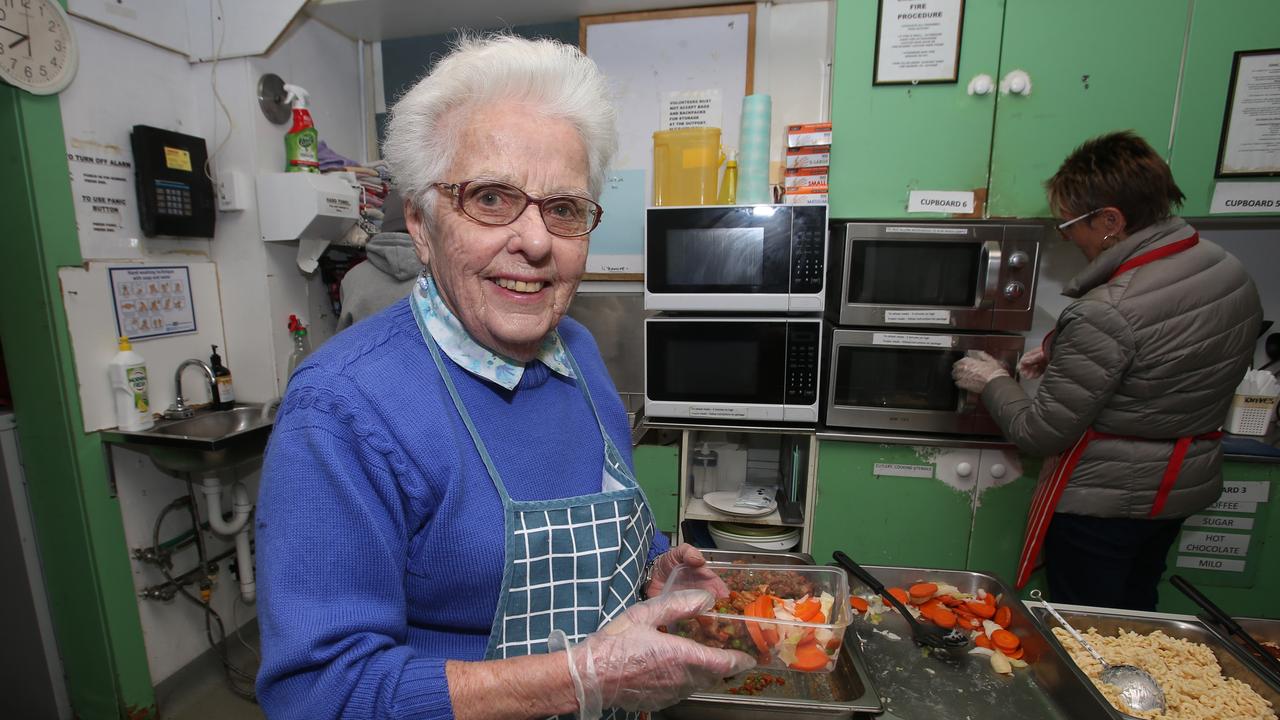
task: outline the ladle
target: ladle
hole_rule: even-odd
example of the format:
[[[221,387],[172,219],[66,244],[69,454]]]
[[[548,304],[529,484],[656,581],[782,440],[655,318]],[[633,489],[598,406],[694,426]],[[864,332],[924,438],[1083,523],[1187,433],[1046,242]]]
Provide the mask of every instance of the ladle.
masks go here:
[[[1124,664],[1111,666],[1045,599],[1039,589],[1030,592],[1030,597],[1044,605],[1047,610],[1102,667],[1099,678],[1102,682],[1119,688],[1121,702],[1131,709],[1143,712],[1157,710],[1163,715],[1166,710],[1166,701],[1163,691],[1155,679],[1147,672],[1136,666]]]

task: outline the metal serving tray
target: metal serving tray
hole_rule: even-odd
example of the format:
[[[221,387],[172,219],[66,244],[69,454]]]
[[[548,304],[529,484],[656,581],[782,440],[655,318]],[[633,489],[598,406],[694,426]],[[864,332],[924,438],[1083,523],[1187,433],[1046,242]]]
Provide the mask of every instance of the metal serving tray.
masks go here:
[[[1253,618],[1234,618],[1244,631],[1260,643],[1269,642],[1280,644],[1280,620]],[[1237,639],[1204,615],[1197,615],[1198,619],[1212,632],[1224,642],[1237,648],[1241,654],[1248,658],[1256,672],[1265,679],[1269,678],[1265,667],[1261,661],[1256,659],[1251,650],[1245,646],[1243,642]]]
[[[1016,718],[1020,720],[1095,720],[1106,715],[1104,699],[1090,687],[1065,654],[1053,647],[1017,596],[997,576],[967,571],[882,566],[863,566],[887,587],[906,587],[920,581],[949,583],[970,594],[980,589],[998,594],[1013,613],[1009,630],[1021,638],[1027,668],[1015,668],[1012,676],[995,673],[986,655],[963,655],[955,665],[929,655],[914,643],[907,623],[896,611],[881,614],[877,625],[864,616],[855,617],[847,632],[855,633],[861,642],[861,651],[872,681],[884,700],[887,717],[939,720],[976,720],[990,718]],[[851,575],[850,594],[869,595],[871,590]],[[847,636],[845,646],[852,645]]]
[[[1192,616],[1054,604],[1054,608],[1079,631],[1084,631],[1091,627],[1105,635],[1115,635],[1122,629],[1145,635],[1158,630],[1171,637],[1180,638],[1203,644],[1212,650],[1225,676],[1235,678],[1245,683],[1261,696],[1271,702],[1274,708],[1280,708],[1280,689],[1272,685],[1254,672],[1244,650],[1229,641],[1225,642],[1200,620]],[[1054,649],[1070,666],[1071,671],[1108,710],[1110,717],[1124,719],[1133,717],[1112,707],[1078,667],[1073,663],[1055,636],[1051,641]],[[1027,603],[1033,616],[1048,635],[1052,635],[1049,629],[1058,625],[1041,604]]]
[[[726,681],[719,687],[695,694],[678,704],[654,715],[664,720],[779,720],[783,718],[838,718],[871,717],[884,711],[881,699],[869,679],[866,665],[847,633],[835,669],[830,673],[808,673],[769,670],[763,672],[785,680],[784,684],[770,686],[757,695],[730,694],[729,689],[739,687],[752,672]],[[812,556],[806,553],[782,553],[712,550],[701,550],[704,557],[710,561],[805,565],[814,565]]]

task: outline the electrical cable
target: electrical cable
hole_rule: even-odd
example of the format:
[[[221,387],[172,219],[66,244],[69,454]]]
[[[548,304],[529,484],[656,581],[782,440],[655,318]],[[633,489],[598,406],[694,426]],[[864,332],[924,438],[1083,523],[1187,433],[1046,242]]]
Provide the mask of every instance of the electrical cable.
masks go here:
[[[204,172],[211,182],[216,182],[212,173],[212,162],[219,154],[234,132],[235,128],[234,120],[218,90],[216,72],[221,57],[226,34],[226,17],[222,0],[216,0],[218,10],[220,31],[218,43],[211,65],[211,88],[216,101],[228,123],[227,135],[220,141],[216,145],[213,153],[206,158]],[[215,124],[215,138],[216,136],[216,122]]]

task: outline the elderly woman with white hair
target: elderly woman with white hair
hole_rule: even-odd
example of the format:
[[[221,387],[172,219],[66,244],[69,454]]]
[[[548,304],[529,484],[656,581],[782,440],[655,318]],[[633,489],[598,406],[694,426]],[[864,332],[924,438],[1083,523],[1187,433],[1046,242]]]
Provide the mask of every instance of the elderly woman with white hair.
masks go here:
[[[627,717],[674,703],[694,690],[754,666],[746,653],[708,648],[657,629],[710,608],[713,594],[697,589],[659,595],[667,575],[678,565],[700,566],[704,558],[688,544],[669,549],[633,476],[626,414],[589,332],[564,315],[584,272],[589,234],[602,218],[596,199],[616,144],[614,112],[600,71],[576,49],[550,40],[462,37],[456,48],[394,106],[384,151],[404,192],[407,226],[426,270],[407,299],[339,334],[310,357],[292,376],[265,459],[257,527],[263,665],[258,678],[259,699],[269,718],[528,718],[558,715]]]

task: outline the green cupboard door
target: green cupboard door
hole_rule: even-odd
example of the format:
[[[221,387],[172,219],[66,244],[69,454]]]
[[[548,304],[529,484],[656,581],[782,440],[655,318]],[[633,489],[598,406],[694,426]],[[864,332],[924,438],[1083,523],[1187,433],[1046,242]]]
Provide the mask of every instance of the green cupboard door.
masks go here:
[[[977,465],[978,451],[948,451],[941,448],[869,444],[843,441],[819,441],[818,482],[812,529],[811,553],[818,563],[830,561],[833,550],[843,550],[860,564],[910,566],[949,569],[965,568],[971,521],[973,467]]]
[[[1025,71],[1030,79],[1030,95],[1000,93],[996,105],[988,214],[992,217],[1050,217],[1043,185],[1075,147],[1089,138],[1112,131],[1133,129],[1167,159],[1188,9],[1187,3],[1164,0],[1083,0],[1074,3],[1057,0],[1010,0],[1006,6],[1000,74],[1002,80],[1015,70]]]
[[[973,523],[968,555],[967,569],[996,575],[1012,588],[1016,578],[1016,571],[1024,534],[1028,511],[1036,487],[1041,458],[1020,455],[1014,450],[983,449],[981,453],[974,503]]]
[[[966,90],[971,77],[985,73],[995,78],[999,61],[1000,31],[1004,0],[965,3],[958,75],[956,83],[872,86],[877,29],[877,2],[873,0],[840,0],[837,4],[832,86],[833,141],[829,184],[831,218],[903,218],[910,190],[975,191],[986,190],[995,95],[969,95]],[[925,213],[914,217],[941,216]]]
[[[1189,36],[1171,160],[1175,179],[1187,197],[1181,212],[1187,216],[1208,215],[1216,182],[1274,182],[1277,178],[1215,180],[1215,173],[1235,51],[1275,48],[1280,47],[1280,6],[1275,0],[1203,0],[1195,3]]]
[[[633,460],[638,483],[645,494],[658,529],[668,533],[675,533],[678,515],[679,464],[678,447],[659,445],[638,445],[633,450]]]

